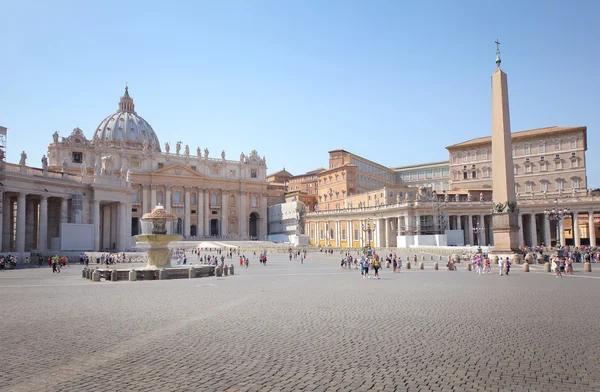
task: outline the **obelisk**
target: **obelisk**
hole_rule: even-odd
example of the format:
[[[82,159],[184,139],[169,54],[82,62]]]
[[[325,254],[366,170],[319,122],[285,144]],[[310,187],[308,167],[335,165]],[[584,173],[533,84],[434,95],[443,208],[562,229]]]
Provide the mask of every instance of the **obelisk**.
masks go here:
[[[492,220],[494,249],[492,253],[501,256],[512,256],[518,248],[518,210],[516,200],[510,121],[508,97],[507,76],[500,68],[501,61],[498,41],[496,41],[496,59],[497,69],[491,77],[492,87],[492,168],[493,206]]]

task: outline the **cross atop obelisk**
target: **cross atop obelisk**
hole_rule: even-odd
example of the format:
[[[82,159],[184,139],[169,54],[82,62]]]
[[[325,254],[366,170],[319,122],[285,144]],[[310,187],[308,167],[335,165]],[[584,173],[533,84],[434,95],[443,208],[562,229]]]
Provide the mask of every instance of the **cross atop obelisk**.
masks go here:
[[[511,253],[518,248],[518,210],[516,202],[516,196],[514,174],[514,166],[512,154],[512,145],[508,97],[507,76],[500,68],[500,56],[499,47],[500,43],[496,39],[496,63],[498,68],[492,76],[492,180],[494,208],[493,213],[494,253],[505,254]]]

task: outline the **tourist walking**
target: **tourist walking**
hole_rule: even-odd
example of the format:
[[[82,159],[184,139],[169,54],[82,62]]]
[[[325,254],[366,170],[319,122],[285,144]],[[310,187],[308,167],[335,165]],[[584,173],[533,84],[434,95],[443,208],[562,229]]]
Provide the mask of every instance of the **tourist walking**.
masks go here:
[[[375,257],[372,262],[373,264],[374,275],[374,279],[380,279],[379,275],[380,263],[377,257]]]
[[[502,276],[503,276],[504,261],[503,261],[501,257],[499,257],[498,260],[499,275]]]
[[[505,273],[508,277],[510,269],[511,265],[508,257],[506,257],[505,264],[505,269],[506,271]]]

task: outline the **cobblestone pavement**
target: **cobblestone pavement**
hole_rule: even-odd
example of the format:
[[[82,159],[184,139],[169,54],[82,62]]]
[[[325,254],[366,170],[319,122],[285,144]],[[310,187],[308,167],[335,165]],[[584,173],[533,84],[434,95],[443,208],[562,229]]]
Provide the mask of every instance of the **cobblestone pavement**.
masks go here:
[[[600,308],[600,273],[583,274],[581,265],[576,265],[576,276],[557,279],[536,266],[527,274],[516,265],[509,277],[493,274],[480,276],[464,271],[452,272],[432,270],[430,260],[423,271],[414,269],[396,274],[385,268],[381,280],[362,280],[356,270],[341,270],[338,255],[309,254],[304,266],[284,255],[270,255],[267,267],[260,266],[253,256],[249,270],[237,268],[235,276],[163,281],[118,282],[93,283],[80,278],[81,266],[69,266],[57,275],[47,268],[0,272],[0,391],[453,391],[600,391]]]

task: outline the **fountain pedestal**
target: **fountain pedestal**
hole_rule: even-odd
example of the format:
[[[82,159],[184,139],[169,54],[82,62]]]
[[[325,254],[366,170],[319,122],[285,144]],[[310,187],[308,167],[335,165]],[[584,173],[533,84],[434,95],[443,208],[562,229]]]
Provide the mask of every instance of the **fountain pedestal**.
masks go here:
[[[148,262],[147,267],[152,268],[162,268],[171,266],[171,255],[167,245],[171,242],[180,240],[183,236],[178,235],[148,234],[136,235],[136,239],[141,242],[146,242],[150,245],[150,249],[147,251],[148,255]]]

